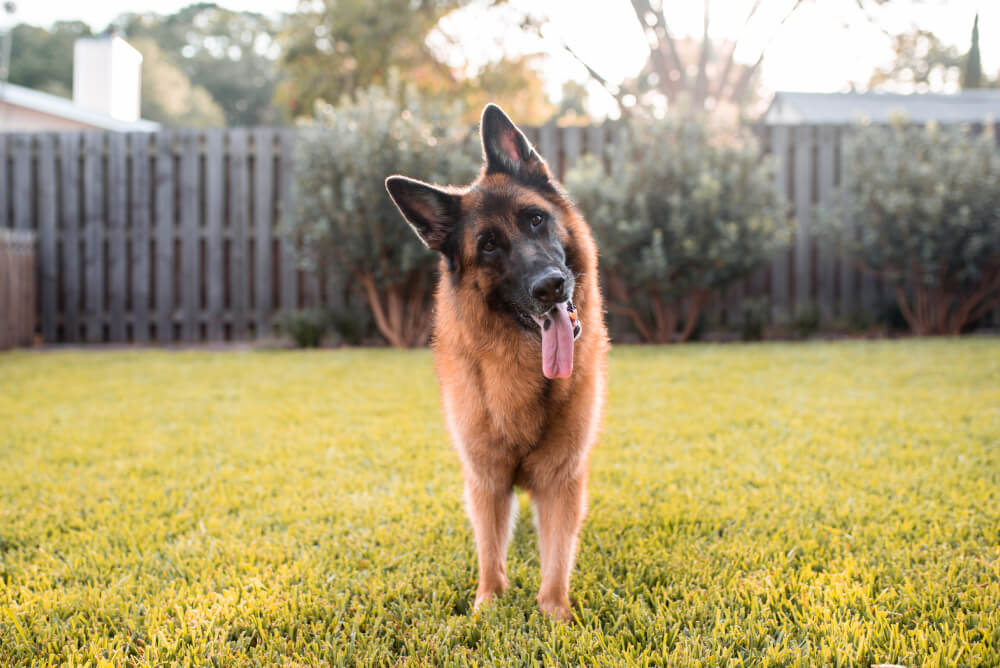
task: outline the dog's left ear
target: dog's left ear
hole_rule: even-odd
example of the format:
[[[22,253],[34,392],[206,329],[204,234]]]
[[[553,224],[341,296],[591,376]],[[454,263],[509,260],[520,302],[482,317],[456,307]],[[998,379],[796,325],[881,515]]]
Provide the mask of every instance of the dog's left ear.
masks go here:
[[[395,175],[386,178],[385,185],[391,198],[422,242],[430,249],[442,251],[448,235],[459,216],[460,204],[460,197],[432,185],[402,176]]]
[[[487,173],[501,172],[526,182],[548,181],[550,176],[547,165],[528,140],[499,106],[491,103],[484,108],[481,124],[481,134]]]

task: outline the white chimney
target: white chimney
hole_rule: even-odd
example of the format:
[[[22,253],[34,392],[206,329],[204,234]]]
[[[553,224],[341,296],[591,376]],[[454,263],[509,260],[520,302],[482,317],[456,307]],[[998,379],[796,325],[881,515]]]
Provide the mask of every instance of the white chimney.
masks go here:
[[[140,119],[141,53],[119,36],[115,31],[104,37],[78,39],[74,44],[73,99],[78,106],[107,114],[116,119],[126,121],[134,121]]]

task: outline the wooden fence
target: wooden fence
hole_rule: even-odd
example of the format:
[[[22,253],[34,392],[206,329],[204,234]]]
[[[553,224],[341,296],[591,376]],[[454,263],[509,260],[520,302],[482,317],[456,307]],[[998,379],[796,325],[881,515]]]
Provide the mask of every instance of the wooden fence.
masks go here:
[[[290,247],[278,235],[278,220],[293,188],[289,158],[293,153],[295,130],[259,128],[122,134],[103,132],[0,135],[0,210],[6,227],[37,231],[39,242],[39,315],[44,341],[159,342],[246,339],[268,330],[275,312],[319,300],[314,283],[297,270]]]
[[[291,163],[295,141],[295,129],[252,128],[126,134],[101,132],[0,134],[0,225],[38,233],[38,311],[44,341],[185,342],[249,339],[269,332],[275,315],[283,309],[327,303],[326,283],[296,268],[293,249],[277,227],[294,198]],[[775,323],[818,308],[825,321],[867,314],[871,319],[890,298],[887,287],[871,276],[858,273],[850,262],[816,239],[813,208],[831,201],[839,184],[847,178],[839,157],[849,129],[840,125],[761,128],[761,143],[777,159],[776,184],[790,202],[799,227],[792,245],[765,270],[711,298],[706,315],[709,327],[738,327],[747,299],[766,300]],[[585,153],[604,154],[612,174],[622,163],[623,127],[608,123],[584,128],[530,127],[525,132],[561,177]]]
[[[15,346],[31,345],[34,337],[36,321],[35,308],[36,297],[35,292],[36,273],[35,258],[35,234],[29,231],[17,231],[0,228],[0,351]]]

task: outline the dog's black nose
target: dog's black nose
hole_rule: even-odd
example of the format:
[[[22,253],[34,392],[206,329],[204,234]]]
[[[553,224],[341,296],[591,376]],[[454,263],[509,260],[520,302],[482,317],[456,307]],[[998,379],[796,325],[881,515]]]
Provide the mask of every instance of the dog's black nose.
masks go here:
[[[534,281],[530,289],[532,297],[546,305],[553,305],[566,299],[565,290],[566,280],[562,273],[557,271],[550,271],[545,273]]]

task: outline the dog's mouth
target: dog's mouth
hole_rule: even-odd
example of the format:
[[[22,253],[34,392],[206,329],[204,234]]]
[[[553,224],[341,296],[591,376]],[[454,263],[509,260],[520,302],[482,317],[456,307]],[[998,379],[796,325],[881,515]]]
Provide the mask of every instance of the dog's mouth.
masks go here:
[[[548,378],[566,378],[571,375],[573,367],[574,342],[580,336],[582,329],[575,305],[570,299],[557,304],[541,314],[531,313],[520,308],[515,309],[516,318],[523,327],[540,334],[542,346],[542,372]]]

